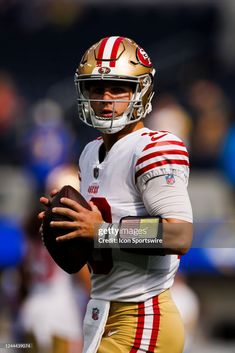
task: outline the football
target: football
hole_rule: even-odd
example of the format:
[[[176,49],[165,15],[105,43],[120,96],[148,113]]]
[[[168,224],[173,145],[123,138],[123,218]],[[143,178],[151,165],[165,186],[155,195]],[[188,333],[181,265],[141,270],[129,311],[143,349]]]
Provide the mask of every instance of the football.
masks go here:
[[[50,227],[50,221],[62,221],[71,220],[68,217],[53,213],[52,210],[53,207],[68,207],[59,202],[62,197],[70,198],[75,201],[87,209],[91,210],[90,206],[81,194],[70,185],[65,185],[52,199],[49,206],[46,210],[42,225],[42,238],[43,242],[51,256],[57,264],[59,266],[65,271],[70,274],[78,272],[87,262],[90,255],[93,249],[93,239],[81,238],[75,238],[61,242],[57,242],[56,239],[59,236],[63,236],[73,230],[58,228],[54,228]]]

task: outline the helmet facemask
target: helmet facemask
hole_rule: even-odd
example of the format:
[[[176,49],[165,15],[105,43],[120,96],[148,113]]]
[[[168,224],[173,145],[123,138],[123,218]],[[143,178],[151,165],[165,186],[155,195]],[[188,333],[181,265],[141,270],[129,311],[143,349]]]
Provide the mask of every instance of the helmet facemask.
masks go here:
[[[78,99],[78,108],[79,118],[86,124],[95,128],[103,133],[112,134],[122,130],[127,125],[138,121],[146,116],[151,110],[151,101],[153,93],[148,97],[145,97],[152,85],[152,77],[149,75],[144,75],[137,78],[135,77],[103,77],[95,77],[94,75],[89,77],[79,77],[75,74],[75,84],[77,89]],[[131,99],[128,100],[124,99],[110,99],[106,100],[102,99],[91,99],[89,96],[89,91],[88,87],[95,81],[101,82],[101,80],[108,81],[113,81],[123,83],[129,83],[132,88],[133,93]],[[92,105],[93,102],[105,103],[110,102],[112,105],[112,117],[108,118],[96,115]],[[124,112],[120,115],[116,117],[115,108],[115,104],[120,102],[128,103],[128,105]],[[148,101],[145,107],[143,105],[143,99],[147,99]]]

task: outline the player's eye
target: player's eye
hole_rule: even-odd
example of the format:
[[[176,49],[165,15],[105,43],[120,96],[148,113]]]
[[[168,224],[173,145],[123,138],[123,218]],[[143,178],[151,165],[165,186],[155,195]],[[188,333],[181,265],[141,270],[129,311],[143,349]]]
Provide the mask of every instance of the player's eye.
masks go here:
[[[102,87],[92,87],[90,91],[90,93],[99,95],[103,95],[104,93],[104,88]]]
[[[115,94],[115,95],[127,93],[127,89],[123,87],[119,86],[115,86],[110,88],[110,92],[111,94]]]

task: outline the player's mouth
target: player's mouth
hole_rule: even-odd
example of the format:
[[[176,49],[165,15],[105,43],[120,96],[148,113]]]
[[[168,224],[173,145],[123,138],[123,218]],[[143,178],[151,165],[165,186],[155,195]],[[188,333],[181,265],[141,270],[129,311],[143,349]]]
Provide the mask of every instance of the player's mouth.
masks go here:
[[[103,109],[105,110],[102,110],[99,114],[100,117],[110,119],[114,116],[116,115],[114,111],[113,113],[113,110]]]

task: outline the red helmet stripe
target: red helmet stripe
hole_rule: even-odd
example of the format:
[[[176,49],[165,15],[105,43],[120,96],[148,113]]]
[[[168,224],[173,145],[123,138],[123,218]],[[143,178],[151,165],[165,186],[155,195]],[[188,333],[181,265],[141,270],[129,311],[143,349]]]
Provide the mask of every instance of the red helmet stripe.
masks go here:
[[[110,37],[107,37],[103,39],[100,45],[98,53],[97,62],[97,66],[101,66],[102,64],[101,60],[102,62],[102,60],[105,47],[106,44],[109,38]]]
[[[102,66],[102,62],[103,60],[107,60],[110,61],[109,64],[110,67],[115,67],[117,55],[120,43],[123,41],[124,37],[106,37],[101,41],[97,57],[97,66],[101,67]]]
[[[114,43],[111,54],[110,60],[114,60],[110,62],[110,67],[115,67],[116,63],[116,60],[115,62],[117,55],[117,54],[119,47],[120,43],[123,41],[124,37],[118,37]]]

